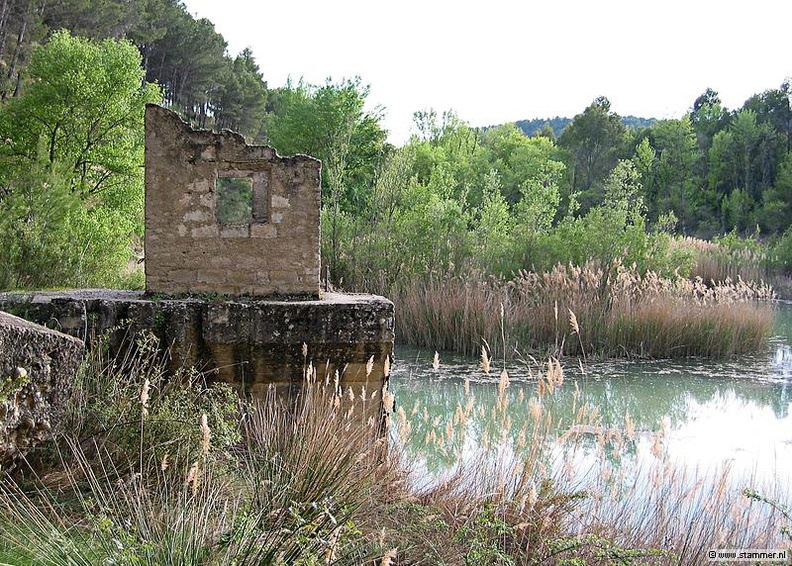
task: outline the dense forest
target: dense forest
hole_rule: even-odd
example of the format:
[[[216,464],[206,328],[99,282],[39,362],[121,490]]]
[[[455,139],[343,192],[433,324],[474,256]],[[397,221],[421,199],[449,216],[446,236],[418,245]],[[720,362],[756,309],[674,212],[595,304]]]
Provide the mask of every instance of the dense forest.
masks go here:
[[[542,135],[558,137],[567,125],[572,122],[572,118],[555,116],[557,117],[545,119],[538,118],[529,120],[519,120],[515,122],[518,128],[527,136]],[[636,129],[652,126],[656,120],[653,118],[644,118],[631,116],[621,116],[622,123],[625,127]]]
[[[252,142],[272,144],[281,154],[308,153],[323,160],[323,257],[334,285],[384,290],[405,278],[469,271],[507,277],[521,270],[547,270],[559,263],[581,265],[592,259],[608,266],[617,262],[660,271],[689,270],[690,258],[674,242],[681,235],[735,242],[738,236],[775,245],[780,258],[789,238],[783,237],[792,219],[792,88],[788,81],[750,97],[741,108],[727,109],[711,88],[692,101],[689,113],[679,119],[651,120],[620,116],[603,95],[575,116],[473,129],[453,112],[417,111],[413,137],[401,148],[388,144],[381,111],[366,111],[368,89],[359,77],[312,86],[301,81],[270,89],[250,49],[232,56],[210,20],[193,18],[178,0],[0,0],[0,232],[4,245],[0,253],[0,287],[140,284],[139,270],[129,269],[140,250],[143,199],[142,176],[143,110],[146,102],[162,102],[199,127],[236,129]]]

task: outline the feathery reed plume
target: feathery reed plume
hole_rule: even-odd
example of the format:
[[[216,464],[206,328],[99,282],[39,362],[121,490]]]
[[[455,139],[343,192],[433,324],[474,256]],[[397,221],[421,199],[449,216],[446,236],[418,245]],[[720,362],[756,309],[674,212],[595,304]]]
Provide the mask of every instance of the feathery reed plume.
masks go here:
[[[382,390],[383,407],[387,413],[393,413],[395,399],[394,395],[387,390],[387,385],[383,385]]]
[[[163,472],[167,471],[170,465],[169,460],[170,456],[167,452],[163,457],[163,458],[160,465],[160,471]]]
[[[150,379],[146,378],[143,384],[142,389],[140,395],[141,413],[143,417],[148,416],[149,412],[149,396],[151,385]]]
[[[481,366],[485,374],[490,374],[490,359],[488,355],[486,347],[483,344],[481,347]]]
[[[374,362],[374,356],[372,355],[368,360],[366,364],[366,377],[370,376],[373,370]]]
[[[193,495],[197,494],[198,489],[200,484],[200,469],[199,462],[196,460],[190,467],[186,476],[185,483],[192,489]]]
[[[200,446],[200,450],[202,458],[206,458],[209,452],[210,448],[211,436],[211,432],[210,428],[208,424],[208,419],[205,413],[201,415],[200,426],[202,434],[202,438]]]
[[[509,354],[506,339],[529,351],[552,347],[558,356],[565,353],[586,358],[590,353],[605,356],[684,357],[695,355],[718,357],[756,350],[764,345],[772,330],[773,306],[762,299],[772,298],[772,290],[763,285],[738,279],[709,286],[702,280],[689,281],[681,278],[665,277],[652,272],[641,273],[619,265],[609,280],[607,293],[601,293],[599,286],[604,277],[603,269],[593,263],[579,267],[559,265],[545,273],[520,272],[509,282],[480,276],[443,278],[406,284],[393,291],[401,306],[402,323],[397,328],[400,341],[441,350],[455,350],[479,356],[483,338],[499,337],[505,356]],[[574,321],[567,321],[566,331],[560,312],[574,313]],[[502,304],[510,313],[508,320],[498,317]],[[488,348],[488,357],[493,359],[501,353]],[[586,341],[581,340],[583,329],[586,333]]]
[[[564,379],[564,372],[559,360],[555,358],[554,363],[554,381],[555,385],[560,387],[563,383]]]
[[[569,313],[569,320],[571,329],[573,333],[578,334],[580,330],[577,318],[574,312],[570,309],[568,309]]]
[[[583,348],[582,338],[580,334],[580,328],[577,317],[574,312],[569,308],[569,316],[570,326],[573,334],[577,335],[580,347],[581,353],[585,360],[586,355],[584,347]]]
[[[440,363],[439,352],[435,351],[432,364],[433,369],[436,371],[439,369]]]
[[[385,359],[383,363],[383,376],[387,378],[388,377],[390,376],[391,368],[390,355],[386,355]]]
[[[470,379],[468,378],[466,378],[464,382],[464,389],[465,395],[469,397],[470,395]]]
[[[628,439],[632,440],[634,438],[635,430],[635,424],[628,411],[625,415],[625,432],[628,438]]]
[[[538,402],[533,399],[530,399],[528,404],[529,412],[536,423],[540,420],[543,413],[543,406]]]
[[[396,548],[392,548],[384,554],[380,562],[380,566],[392,566],[392,561],[397,557],[397,553],[398,549]]]
[[[503,369],[500,376],[498,387],[499,396],[504,396],[506,388],[508,388],[510,384],[509,377],[507,370]]]
[[[343,529],[341,527],[334,529],[328,538],[327,545],[325,552],[325,565],[328,566],[335,563],[338,557],[337,555],[337,551],[339,540],[342,534]]]

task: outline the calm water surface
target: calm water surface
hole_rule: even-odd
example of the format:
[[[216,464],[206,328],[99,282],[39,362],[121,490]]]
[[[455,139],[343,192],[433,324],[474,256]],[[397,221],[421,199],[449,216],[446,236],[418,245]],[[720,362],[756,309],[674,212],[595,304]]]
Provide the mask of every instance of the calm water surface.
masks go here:
[[[659,433],[668,458],[700,472],[729,465],[735,475],[751,477],[753,484],[780,486],[792,483],[792,351],[792,304],[779,303],[776,334],[764,353],[718,361],[695,359],[672,361],[612,361],[584,364],[582,368],[574,361],[566,360],[563,386],[542,400],[559,422],[558,429],[568,428],[581,406],[599,407],[602,429],[623,429],[628,412],[636,431],[629,455],[635,463],[650,456]],[[421,463],[422,473],[432,477],[450,470],[460,460],[472,457],[494,432],[493,412],[498,396],[498,375],[502,366],[495,361],[490,376],[484,375],[477,360],[450,353],[441,353],[439,370],[432,369],[433,351],[397,346],[391,384],[398,405],[408,416],[412,432],[406,441],[407,451]],[[510,431],[494,431],[501,448],[492,454],[509,454],[520,428],[531,420],[526,401],[537,397],[536,371],[523,362],[513,361],[505,364],[511,380],[507,392],[509,404]],[[442,443],[427,441],[432,431],[441,432],[453,425],[455,414],[473,398],[477,407],[453,441]],[[465,393],[465,380],[469,381],[470,397]]]

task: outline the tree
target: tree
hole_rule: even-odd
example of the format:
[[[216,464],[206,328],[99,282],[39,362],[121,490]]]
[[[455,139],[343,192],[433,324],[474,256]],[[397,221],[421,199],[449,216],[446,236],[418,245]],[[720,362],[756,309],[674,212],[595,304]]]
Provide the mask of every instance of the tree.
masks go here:
[[[742,109],[754,111],[758,124],[767,124],[775,130],[783,139],[786,152],[792,151],[792,106],[789,101],[792,94],[792,86],[789,81],[785,81],[779,89],[771,89],[752,96],[745,103]]]
[[[708,177],[710,189],[720,196],[724,230],[749,228],[749,214],[754,203],[761,201],[763,192],[772,187],[776,176],[778,163],[783,152],[783,146],[780,135],[766,123],[758,124],[756,112],[750,110],[740,110],[734,117],[729,127],[715,134],[709,153],[710,168]],[[740,190],[740,194],[731,194]]]
[[[262,140],[267,101],[267,85],[264,81],[250,49],[246,49],[229,64],[215,105],[214,112],[216,127],[236,130],[252,140]]]
[[[135,233],[142,234],[143,206],[143,152],[145,103],[159,101],[159,91],[154,85],[144,84],[139,52],[130,42],[109,40],[98,42],[72,37],[62,30],[53,35],[49,43],[36,49],[28,69],[31,80],[24,93],[0,107],[0,137],[6,141],[0,148],[0,205],[4,218],[2,238],[7,247],[9,265],[23,266],[29,272],[35,254],[38,259],[53,258],[49,285],[82,284],[92,281],[107,284],[109,274],[122,266],[131,251],[130,238]],[[3,278],[7,284],[31,284],[38,279],[5,273]],[[56,273],[55,263],[66,268]],[[59,278],[60,273],[72,274]]]
[[[330,224],[328,262],[331,272],[335,272],[339,263],[340,221],[341,212],[355,212],[360,203],[355,197],[357,184],[365,184],[369,192],[375,180],[369,164],[381,160],[387,152],[386,133],[379,125],[380,111],[365,112],[364,105],[370,89],[362,85],[360,77],[335,83],[330,78],[324,85],[317,87],[300,82],[296,86],[291,83],[276,93],[274,100],[274,111],[267,116],[266,129],[268,141],[282,154],[306,153],[322,160],[323,207]]]
[[[86,203],[80,195],[71,189],[70,182],[71,168],[67,165],[50,162],[45,147],[42,143],[40,158],[29,163],[29,168],[20,170],[18,175],[4,183],[4,193],[0,199],[0,273],[0,289],[63,287],[107,286],[112,287],[126,284],[121,275],[127,264],[130,254],[130,218],[125,212],[96,203]]]
[[[686,117],[681,120],[661,120],[643,131],[641,135],[642,141],[637,152],[649,150],[638,160],[643,162],[643,166],[639,168],[642,174],[642,181],[645,188],[649,219],[655,222],[664,215],[672,212],[678,220],[683,231],[689,231],[695,228],[699,208],[702,203],[701,179],[697,174],[696,167],[701,155],[690,119]]]
[[[48,44],[35,50],[28,72],[33,80],[22,96],[17,97],[0,110],[0,132],[7,142],[0,151],[0,179],[6,179],[38,158],[39,140],[44,139],[49,161],[67,164],[72,169],[71,188],[85,197],[95,197],[114,207],[142,211],[141,168],[143,152],[143,125],[145,104],[160,100],[159,90],[152,84],[144,84],[139,54],[133,45],[125,41],[107,40],[96,42],[71,36],[65,30],[54,34]]]
[[[772,233],[781,233],[787,230],[792,224],[792,152],[788,152],[781,161],[774,186],[763,192],[761,209],[757,213],[758,220],[765,231]]]
[[[624,154],[627,130],[618,115],[610,111],[610,101],[605,97],[598,97],[564,129],[558,139],[559,145],[571,152],[574,173],[573,190],[582,194],[581,199],[585,209],[600,202],[602,197],[600,184]]]
[[[697,140],[703,152],[709,151],[715,134],[725,128],[730,121],[731,117],[729,111],[722,106],[718,92],[708,87],[704,93],[695,100],[690,115],[690,119],[697,136]]]
[[[46,0],[0,0],[0,68],[0,98],[5,99],[19,95],[22,87],[24,76],[24,69],[28,62],[34,41],[42,39],[46,33],[46,27],[42,22],[42,15],[45,11],[47,4]]]

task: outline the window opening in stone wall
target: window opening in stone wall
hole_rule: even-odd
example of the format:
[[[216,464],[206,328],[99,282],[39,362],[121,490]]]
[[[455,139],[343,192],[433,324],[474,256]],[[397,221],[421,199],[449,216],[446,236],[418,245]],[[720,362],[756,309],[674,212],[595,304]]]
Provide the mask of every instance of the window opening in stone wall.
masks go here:
[[[253,179],[246,177],[217,177],[215,185],[216,205],[216,219],[219,224],[238,224],[251,223],[253,219]]]

